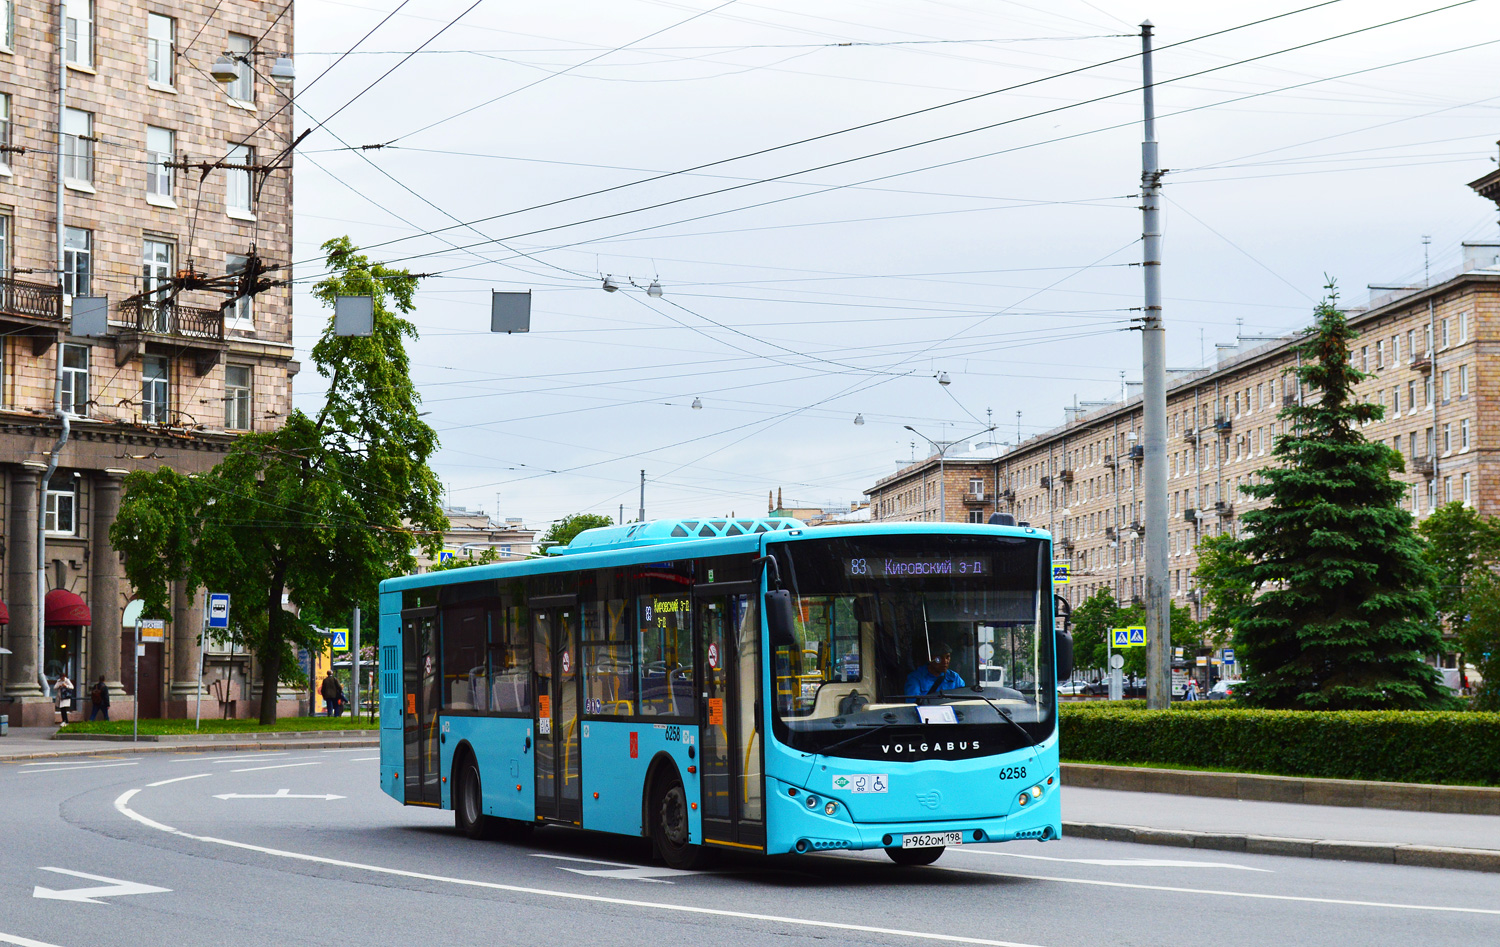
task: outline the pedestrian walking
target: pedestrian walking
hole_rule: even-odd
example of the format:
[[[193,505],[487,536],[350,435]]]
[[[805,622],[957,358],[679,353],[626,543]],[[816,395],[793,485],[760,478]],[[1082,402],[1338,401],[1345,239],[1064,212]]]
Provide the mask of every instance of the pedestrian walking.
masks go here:
[[[1199,697],[1196,679],[1189,678],[1185,686],[1183,698],[1184,701],[1197,701]]]
[[[341,685],[330,668],[320,687],[320,693],[324,700],[326,716],[332,717],[341,715],[342,710],[343,690]]]
[[[69,713],[74,710],[75,686],[65,672],[61,672],[55,683],[55,693],[57,701],[57,708],[61,715],[63,725],[67,725],[69,721]]]
[[[105,682],[105,678],[102,674],[99,679],[90,690],[91,713],[89,718],[90,722],[101,717],[105,722],[109,721],[109,709],[110,703],[109,690]]]

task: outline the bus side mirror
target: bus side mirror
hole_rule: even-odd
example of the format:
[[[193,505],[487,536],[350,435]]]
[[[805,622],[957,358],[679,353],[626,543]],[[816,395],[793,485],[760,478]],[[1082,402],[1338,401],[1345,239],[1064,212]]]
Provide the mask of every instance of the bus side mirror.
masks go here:
[[[780,647],[796,648],[794,611],[791,592],[787,590],[770,590],[764,594],[764,606],[770,642],[772,649]]]
[[[1065,681],[1071,679],[1074,671],[1074,644],[1072,635],[1065,631],[1058,630],[1055,634],[1056,648],[1056,676],[1059,681]]]

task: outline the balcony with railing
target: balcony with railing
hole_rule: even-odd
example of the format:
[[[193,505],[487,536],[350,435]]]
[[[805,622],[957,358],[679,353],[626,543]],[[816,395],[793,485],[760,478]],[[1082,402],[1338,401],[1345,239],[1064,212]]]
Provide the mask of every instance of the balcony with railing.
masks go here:
[[[62,323],[62,289],[57,285],[28,282],[10,277],[0,277],[0,317],[11,319],[58,324]]]
[[[119,317],[127,326],[116,339],[116,363],[122,365],[131,358],[143,352],[145,346],[169,346],[173,352],[191,352],[195,359],[197,375],[204,375],[218,363],[226,347],[224,311],[186,306],[174,300],[153,301],[148,299],[132,298],[120,302]]]
[[[970,490],[963,493],[962,500],[964,504],[971,506],[983,506],[990,502],[990,499],[982,488],[981,490]]]
[[[1411,472],[1427,478],[1433,478],[1435,471],[1435,462],[1433,457],[1429,455],[1411,458],[1409,466]]]

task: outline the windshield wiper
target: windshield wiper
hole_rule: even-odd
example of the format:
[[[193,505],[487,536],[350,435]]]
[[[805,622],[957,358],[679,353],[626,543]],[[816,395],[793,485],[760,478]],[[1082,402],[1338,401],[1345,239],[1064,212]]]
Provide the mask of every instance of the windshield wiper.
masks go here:
[[[971,694],[985,701],[997,714],[1002,719],[1018,730],[1026,741],[1028,745],[1035,749],[1038,745],[1037,740],[1019,723],[997,704],[984,695],[980,686],[976,684],[965,691],[956,692],[944,691],[932,696],[948,697],[952,696],[956,699],[960,696],[966,697]]]
[[[898,725],[899,721],[886,722],[853,734],[849,737],[830,746],[822,748],[819,752],[826,755],[832,751],[854,742],[873,733]]]

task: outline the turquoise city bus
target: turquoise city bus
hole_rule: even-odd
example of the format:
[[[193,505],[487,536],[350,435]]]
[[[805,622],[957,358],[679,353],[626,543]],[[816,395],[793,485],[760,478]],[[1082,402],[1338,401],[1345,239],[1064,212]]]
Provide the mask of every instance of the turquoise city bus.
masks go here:
[[[1060,837],[1056,679],[1071,672],[1072,641],[1054,622],[1050,535],[1030,527],[923,523],[806,527],[794,519],[658,520],[589,530],[546,557],[390,579],[380,585],[381,779],[383,790],[404,804],[454,809],[457,828],[471,837],[517,836],[540,824],[649,837],[667,865],[688,869],[714,848],[775,854],[882,848],[900,865],[931,864],[948,846]]]

